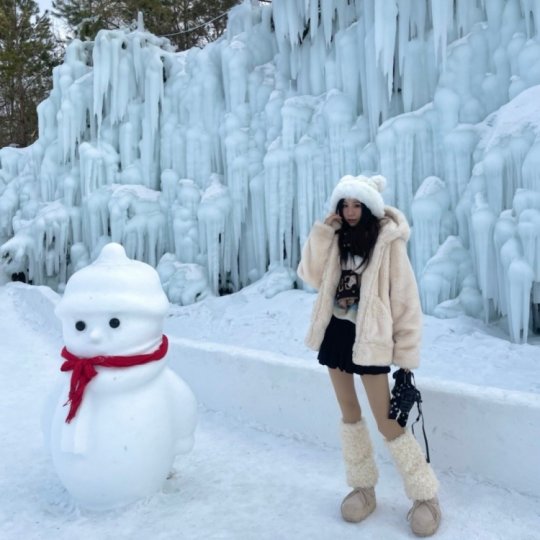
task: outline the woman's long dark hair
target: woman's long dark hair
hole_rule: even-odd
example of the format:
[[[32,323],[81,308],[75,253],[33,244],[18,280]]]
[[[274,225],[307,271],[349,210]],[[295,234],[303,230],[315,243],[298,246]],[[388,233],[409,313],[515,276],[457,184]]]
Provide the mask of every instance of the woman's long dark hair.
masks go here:
[[[342,227],[337,231],[341,262],[345,263],[350,256],[360,256],[364,260],[360,266],[366,268],[370,261],[374,247],[377,241],[380,229],[380,220],[372,214],[371,210],[365,205],[361,203],[362,210],[360,219],[358,224],[352,227],[347,223],[343,216],[343,208],[345,199],[341,199],[337,204],[336,211],[342,218]]]

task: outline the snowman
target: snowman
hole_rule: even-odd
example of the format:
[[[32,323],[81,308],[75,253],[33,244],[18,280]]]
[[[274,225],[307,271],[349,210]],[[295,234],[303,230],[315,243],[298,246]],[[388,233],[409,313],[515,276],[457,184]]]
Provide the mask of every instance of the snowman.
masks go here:
[[[63,362],[61,369],[64,379],[53,401],[45,428],[54,466],[62,483],[80,506],[92,510],[108,510],[123,506],[159,491],[171,470],[176,454],[190,452],[193,444],[197,404],[189,387],[166,366],[167,338],[162,332],[164,319],[169,305],[156,271],[148,264],[128,259],[121,244],[110,243],[105,246],[94,263],[73,274],[66,286],[64,295],[56,309],[57,316],[61,319],[65,346],[62,352]]]

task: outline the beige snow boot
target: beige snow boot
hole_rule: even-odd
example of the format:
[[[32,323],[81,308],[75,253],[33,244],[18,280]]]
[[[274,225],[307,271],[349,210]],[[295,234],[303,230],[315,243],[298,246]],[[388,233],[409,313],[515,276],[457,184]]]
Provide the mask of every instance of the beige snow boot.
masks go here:
[[[341,431],[342,447],[348,486],[355,488],[344,499],[341,506],[341,512],[344,520],[351,522],[360,522],[373,512],[376,506],[376,501],[374,488],[378,477],[378,471],[373,456],[373,451],[366,424],[363,419],[353,424],[341,423]]]
[[[386,442],[403,480],[407,496],[414,501],[413,505],[407,516],[410,521],[411,528],[414,534],[424,537],[433,535],[438,529],[441,519],[441,512],[437,496],[438,482],[431,467],[427,462],[418,443],[409,431],[391,441]]]
[[[437,530],[439,526],[441,518],[441,512],[439,502],[437,496],[431,499],[423,501],[418,500],[414,501],[413,505],[407,516],[410,522],[411,528],[414,534],[421,537],[425,537],[433,535]]]

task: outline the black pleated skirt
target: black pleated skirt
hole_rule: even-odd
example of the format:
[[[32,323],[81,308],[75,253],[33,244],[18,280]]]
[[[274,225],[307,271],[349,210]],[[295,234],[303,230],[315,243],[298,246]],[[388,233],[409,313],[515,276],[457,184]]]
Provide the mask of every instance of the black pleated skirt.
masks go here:
[[[352,358],[352,351],[355,339],[355,333],[356,329],[355,324],[348,320],[340,319],[333,316],[332,317],[325,332],[325,335],[318,354],[319,363],[330,368],[337,368],[347,373],[363,375],[372,374],[386,374],[390,372],[390,366],[361,366],[353,363]]]

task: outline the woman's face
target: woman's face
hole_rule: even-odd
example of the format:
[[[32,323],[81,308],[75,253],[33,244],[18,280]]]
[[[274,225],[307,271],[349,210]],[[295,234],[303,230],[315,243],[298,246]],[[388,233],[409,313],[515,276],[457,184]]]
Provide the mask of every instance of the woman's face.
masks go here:
[[[346,198],[344,200],[342,212],[343,216],[342,216],[348,224],[348,225],[352,227],[356,226],[359,222],[362,214],[362,207],[360,202],[356,199]]]

